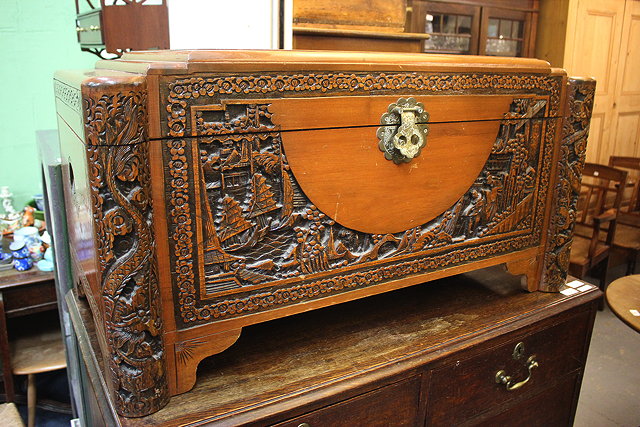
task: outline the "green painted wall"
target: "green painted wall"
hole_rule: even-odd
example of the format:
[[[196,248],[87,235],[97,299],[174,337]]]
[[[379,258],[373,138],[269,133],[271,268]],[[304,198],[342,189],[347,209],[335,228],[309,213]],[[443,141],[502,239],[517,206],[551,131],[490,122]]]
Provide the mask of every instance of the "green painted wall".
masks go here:
[[[52,77],[55,70],[92,68],[97,59],[94,55],[80,51],[75,32],[75,6],[73,0],[0,0],[0,84],[2,88],[0,100],[0,185],[8,185],[14,195],[14,205],[18,210],[35,194],[42,192],[42,188],[35,134],[37,130],[56,129],[56,121]]]

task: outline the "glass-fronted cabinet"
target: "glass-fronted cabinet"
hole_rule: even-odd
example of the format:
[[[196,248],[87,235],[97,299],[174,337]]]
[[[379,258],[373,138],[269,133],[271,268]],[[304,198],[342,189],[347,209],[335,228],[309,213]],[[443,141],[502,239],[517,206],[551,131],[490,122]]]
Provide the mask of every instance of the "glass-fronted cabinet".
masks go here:
[[[535,33],[538,11],[538,0],[484,0],[480,1],[464,0],[455,1],[445,0],[414,0],[409,4],[412,12],[407,30],[411,32],[422,32],[430,34],[431,38],[424,42],[422,51],[432,53],[475,54],[496,56],[529,57],[534,55]]]

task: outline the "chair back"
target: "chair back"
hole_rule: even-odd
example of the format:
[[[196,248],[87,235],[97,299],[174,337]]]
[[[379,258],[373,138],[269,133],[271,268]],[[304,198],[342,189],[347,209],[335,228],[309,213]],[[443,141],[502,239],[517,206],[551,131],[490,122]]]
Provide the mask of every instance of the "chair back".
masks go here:
[[[609,165],[618,169],[626,170],[628,172],[627,181],[621,207],[621,211],[631,214],[640,215],[640,157],[610,156],[609,161]]]
[[[619,212],[623,197],[627,176],[627,172],[619,169],[604,165],[589,163],[585,163],[580,194],[578,202],[576,223],[582,225],[593,227],[595,218],[606,212],[610,212],[616,215]],[[607,232],[607,242],[609,243],[613,240],[613,236],[615,232],[615,220],[610,223]]]

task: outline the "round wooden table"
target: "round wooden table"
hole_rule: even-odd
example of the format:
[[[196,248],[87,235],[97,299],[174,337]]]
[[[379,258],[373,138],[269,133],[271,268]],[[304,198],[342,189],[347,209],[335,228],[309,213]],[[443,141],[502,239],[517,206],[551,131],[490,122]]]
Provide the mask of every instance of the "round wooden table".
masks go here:
[[[635,330],[640,332],[640,316],[635,315],[640,313],[640,275],[630,275],[618,279],[609,284],[606,290],[606,298],[609,305],[614,314],[618,317],[625,323]]]

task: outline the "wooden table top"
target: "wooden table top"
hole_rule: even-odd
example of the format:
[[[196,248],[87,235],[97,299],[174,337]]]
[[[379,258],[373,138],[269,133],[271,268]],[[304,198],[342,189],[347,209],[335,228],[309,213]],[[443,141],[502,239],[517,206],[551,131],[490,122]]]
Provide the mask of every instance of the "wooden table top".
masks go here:
[[[28,284],[50,281],[54,280],[54,272],[44,272],[38,269],[35,263],[32,268],[26,271],[19,271],[13,268],[0,271],[0,291],[6,289]],[[9,252],[9,245],[12,240],[11,238],[3,237],[0,240],[0,244],[5,252]]]
[[[29,270],[21,272],[14,269],[0,271],[0,291],[6,288],[14,287],[32,283],[36,283],[54,280],[54,272],[44,272],[40,270],[35,266]]]
[[[635,330],[640,332],[640,275],[630,275],[618,279],[609,284],[606,290],[606,298],[609,305],[614,314],[618,317],[625,323]]]
[[[323,396],[346,381],[359,382],[364,375],[371,381],[372,372],[381,378],[399,370],[422,365],[441,356],[445,348],[472,346],[479,334],[497,336],[505,328],[513,328],[513,320],[532,325],[544,313],[559,313],[598,298],[601,294],[596,286],[567,296],[561,293],[525,292],[520,288],[520,278],[502,272],[496,281],[495,270],[473,272],[339,305],[247,327],[236,344],[226,351],[204,360],[198,368],[198,379],[193,391],[172,397],[167,406],[154,414],[140,418],[123,418],[114,414],[110,396],[104,396],[102,414],[111,414],[113,424],[127,427],[174,426],[208,422],[235,425],[257,419],[267,419],[286,405],[302,406],[309,395]],[[84,358],[89,368],[89,378],[96,384],[104,384],[104,365],[97,343],[97,334],[86,301],[80,300],[71,292],[67,297],[73,322]]]

